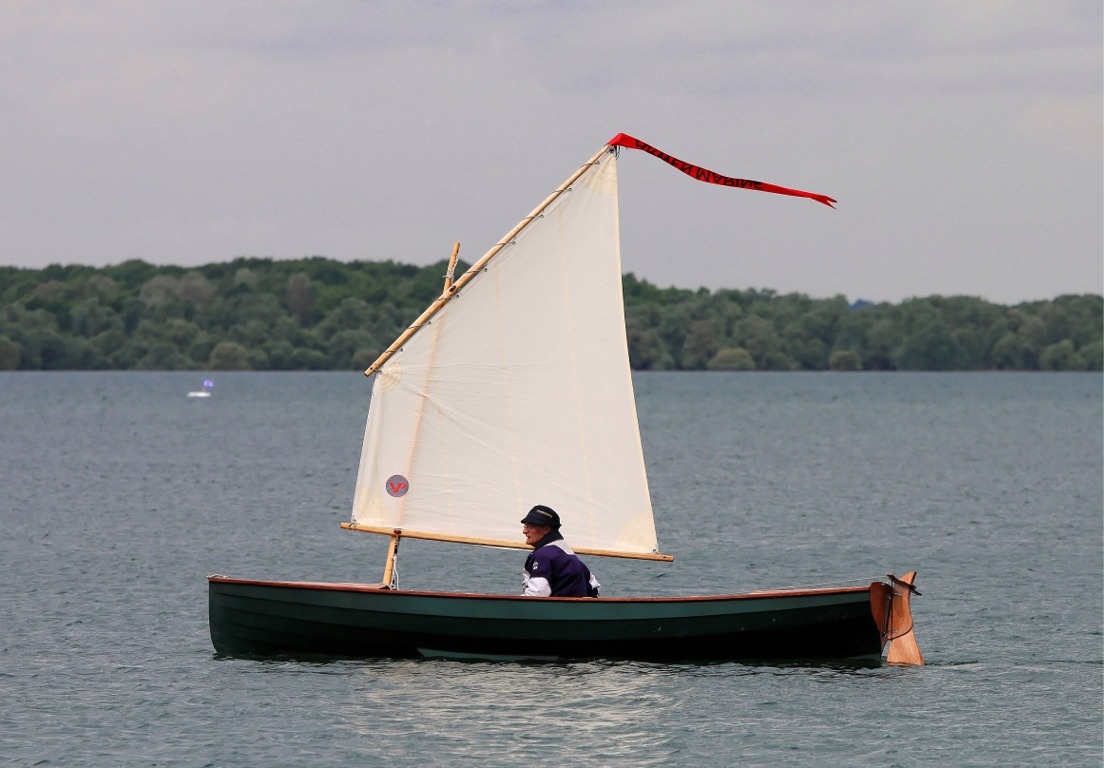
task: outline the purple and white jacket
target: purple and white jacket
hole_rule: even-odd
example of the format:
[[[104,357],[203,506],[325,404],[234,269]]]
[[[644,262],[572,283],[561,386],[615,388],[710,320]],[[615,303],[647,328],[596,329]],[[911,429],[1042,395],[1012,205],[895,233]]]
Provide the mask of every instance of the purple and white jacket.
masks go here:
[[[574,553],[558,531],[554,530],[539,541],[533,551],[526,559],[523,577],[523,594],[527,596],[541,596],[598,597],[600,584],[587,567]]]

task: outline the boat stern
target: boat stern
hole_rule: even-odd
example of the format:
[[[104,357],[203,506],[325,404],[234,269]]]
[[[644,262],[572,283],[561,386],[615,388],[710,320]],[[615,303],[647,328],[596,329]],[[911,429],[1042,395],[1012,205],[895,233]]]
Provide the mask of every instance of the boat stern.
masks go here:
[[[914,585],[916,571],[910,571],[900,578],[888,573],[888,582],[875,582],[871,584],[870,596],[872,613],[883,641],[886,663],[912,666],[917,666],[925,663],[915,637],[910,601],[912,594],[921,595]]]

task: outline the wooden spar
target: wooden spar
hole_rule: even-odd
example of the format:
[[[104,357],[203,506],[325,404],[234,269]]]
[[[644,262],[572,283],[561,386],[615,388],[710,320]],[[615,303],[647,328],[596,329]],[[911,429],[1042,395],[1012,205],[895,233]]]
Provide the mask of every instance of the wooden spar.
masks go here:
[[[521,541],[439,534],[381,527],[370,526],[342,521],[341,528],[349,530],[395,536],[400,535],[407,538],[517,549],[530,549],[529,545]],[[673,561],[674,556],[657,553],[631,553],[580,547],[571,547],[578,554],[669,562]]]
[[[453,283],[454,273],[460,247],[460,242],[455,242],[446,274],[444,277],[445,281],[442,296],[449,294],[450,289]]]
[[[386,558],[385,567],[382,581],[382,585],[386,588],[393,589],[397,588],[397,576],[395,568],[399,543],[402,533],[400,529],[396,529],[391,532],[391,537]]]
[[[461,289],[477,274],[483,269],[488,262],[560,196],[607,152],[611,148],[607,144],[551,194],[476,262],[418,317],[398,338],[364,372],[365,377],[375,373],[419,330]]]

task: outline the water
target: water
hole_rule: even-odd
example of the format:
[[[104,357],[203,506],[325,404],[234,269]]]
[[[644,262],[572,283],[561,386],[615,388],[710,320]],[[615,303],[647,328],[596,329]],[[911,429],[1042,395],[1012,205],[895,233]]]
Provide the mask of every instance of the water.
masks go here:
[[[922,597],[912,600],[926,668],[756,664],[671,665],[604,661],[541,665],[418,661],[261,662],[216,657],[208,636],[205,576],[214,572],[262,578],[378,581],[386,541],[338,529],[350,505],[370,385],[358,374],[219,374],[210,400],[188,399],[204,377],[185,373],[0,373],[0,727],[0,765],[120,766],[445,765],[662,765],[913,766],[1101,765],[1104,689],[1102,379],[1091,374],[642,374],[635,381],[661,547],[677,559],[669,564],[590,559],[609,594],[687,594],[863,580],[916,568]],[[524,553],[407,541],[400,562],[403,587],[516,592]]]

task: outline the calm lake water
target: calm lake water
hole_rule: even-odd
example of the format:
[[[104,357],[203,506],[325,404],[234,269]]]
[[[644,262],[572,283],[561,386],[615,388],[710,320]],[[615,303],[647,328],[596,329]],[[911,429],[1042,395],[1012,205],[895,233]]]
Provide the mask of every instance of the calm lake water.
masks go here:
[[[212,572],[259,578],[377,581],[383,569],[384,539],[340,530],[350,506],[371,384],[358,374],[216,374],[212,399],[187,398],[204,376],[175,373],[1,373],[0,401],[0,765],[119,766],[471,765],[1100,766],[1104,760],[1104,512],[1103,379],[1097,374],[640,374],[635,381],[661,548],[677,558],[671,565],[590,559],[608,594],[688,594],[857,581],[916,568],[921,596],[912,602],[926,667],[755,664],[672,665],[602,661],[543,665],[437,661],[255,661],[216,657],[209,642],[205,577]],[[407,541],[399,562],[402,587],[516,592],[524,553]]]

